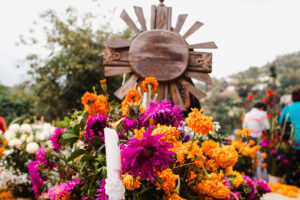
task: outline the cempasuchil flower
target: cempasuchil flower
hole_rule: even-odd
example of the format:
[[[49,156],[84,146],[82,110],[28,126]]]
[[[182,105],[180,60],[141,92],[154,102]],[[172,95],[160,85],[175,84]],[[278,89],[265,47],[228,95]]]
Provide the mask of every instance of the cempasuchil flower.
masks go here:
[[[202,108],[199,112],[199,110],[195,108],[192,108],[192,112],[189,113],[187,119],[186,117],[185,121],[190,128],[196,133],[199,135],[201,134],[204,135],[208,134],[210,131],[214,131],[214,127],[213,122],[212,123],[213,118],[202,114]]]

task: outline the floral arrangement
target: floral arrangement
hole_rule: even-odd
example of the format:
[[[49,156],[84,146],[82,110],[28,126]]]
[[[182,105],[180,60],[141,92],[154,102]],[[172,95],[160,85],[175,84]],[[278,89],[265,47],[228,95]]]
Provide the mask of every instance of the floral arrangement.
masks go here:
[[[0,166],[0,183],[1,181],[0,189],[4,189],[10,191],[16,197],[33,197],[34,195],[32,190],[32,186],[27,166],[28,162],[35,159],[35,153],[40,147],[49,145],[49,137],[54,128],[49,123],[39,123],[30,125],[26,123],[20,125],[15,123],[16,124],[11,124],[1,139],[0,151],[1,155]]]
[[[130,89],[119,107],[108,104],[105,81],[100,82],[104,91],[103,95],[87,92],[83,95],[82,100],[84,111],[77,111],[56,124],[57,127],[50,137],[51,147],[37,149],[35,160],[29,163],[28,167],[35,195],[42,199],[59,200],[65,199],[102,200],[108,199],[106,183],[107,172],[106,163],[106,148],[104,135],[106,127],[113,128],[118,134],[120,145],[120,152],[122,169],[120,178],[125,189],[125,199],[131,200],[136,199],[150,200],[211,199],[259,199],[263,194],[271,191],[267,184],[261,180],[254,181],[247,176],[243,176],[237,171],[232,170],[238,161],[238,153],[234,145],[224,145],[220,143],[220,138],[215,129],[212,117],[204,115],[202,110],[195,109],[184,119],[181,109],[170,101],[157,102],[155,93],[158,83],[153,77],[147,77],[138,90]]]
[[[255,141],[251,139],[249,141],[249,136],[251,131],[249,129],[246,129],[242,130],[237,130],[236,132],[237,138],[232,141],[232,144],[235,148],[239,154],[238,162],[237,163],[234,167],[234,169],[242,173],[248,175],[246,176],[254,177],[255,170],[258,165],[259,159],[257,156],[257,151],[259,151],[261,147],[257,145]],[[263,160],[264,159],[266,158],[266,153],[261,156]],[[244,140],[246,142],[243,142],[243,138]]]

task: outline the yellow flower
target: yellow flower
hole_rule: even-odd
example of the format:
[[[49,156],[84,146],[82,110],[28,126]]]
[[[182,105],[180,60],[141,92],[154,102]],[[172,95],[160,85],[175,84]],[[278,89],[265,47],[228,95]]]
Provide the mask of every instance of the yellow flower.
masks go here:
[[[267,153],[263,152],[261,155],[262,159],[266,159],[267,157]]]
[[[192,108],[192,112],[189,113],[187,119],[186,117],[185,121],[190,128],[196,133],[199,135],[201,134],[205,135],[214,130],[214,126],[212,120],[214,119],[211,117],[207,116],[203,114],[202,113],[203,110],[201,108],[200,112],[198,109],[194,108]]]
[[[226,145],[222,147],[215,150],[213,156],[215,159],[223,169],[224,168],[230,167],[235,165],[238,160],[238,154],[234,147],[231,145]]]
[[[179,138],[179,131],[175,128],[177,127],[173,127],[164,125],[163,126],[159,125],[158,126],[157,128],[153,130],[152,135],[163,134],[163,137],[160,139],[163,141],[165,141],[171,144],[172,144],[176,143]]]
[[[145,132],[145,128],[143,126],[142,128],[138,130],[136,128],[134,131],[135,135],[132,137],[134,137],[140,140],[141,139],[143,138],[143,133]]]
[[[155,184],[156,186],[164,191],[167,196],[170,196],[171,193],[174,192],[176,185],[176,180],[178,179],[178,175],[173,174],[172,170],[169,168],[166,169],[161,172],[158,172],[157,174],[157,178],[158,178],[162,181],[156,181]]]
[[[139,182],[140,177],[139,179],[139,177],[135,179],[134,178],[133,176],[126,173],[127,174],[122,175],[122,180],[123,184],[126,188],[127,189],[132,191],[140,187],[141,183],[142,182]]]
[[[214,148],[215,149],[216,149],[220,147],[221,146],[217,143],[211,140],[206,140],[202,143],[201,148],[204,154],[208,156],[213,157]]]
[[[148,84],[149,85],[151,85],[151,92],[153,92],[157,89],[158,85],[158,84],[157,80],[153,77],[146,77],[144,81],[141,83],[141,87],[145,92],[149,92]]]

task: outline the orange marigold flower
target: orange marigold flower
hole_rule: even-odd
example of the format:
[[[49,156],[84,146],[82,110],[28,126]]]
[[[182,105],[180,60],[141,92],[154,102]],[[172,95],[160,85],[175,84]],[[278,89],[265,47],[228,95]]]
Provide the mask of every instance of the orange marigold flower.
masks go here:
[[[237,136],[242,136],[246,138],[250,138],[249,137],[251,133],[251,130],[249,129],[244,129],[242,130],[238,129],[236,133]]]
[[[176,128],[176,127],[169,126],[163,125],[164,126],[158,125],[158,127],[157,128],[153,130],[152,135],[163,134],[163,137],[160,139],[163,141],[165,141],[171,144],[172,144],[176,143],[178,138],[179,138],[179,132]]]
[[[206,179],[208,180],[204,180],[199,183],[197,187],[198,191],[197,192],[201,194],[205,194],[209,196],[213,197],[217,199],[224,199],[230,194],[230,190],[228,186],[223,185],[222,181],[220,181],[212,179]]]
[[[263,168],[266,168],[267,167],[267,163],[263,162],[262,165]]]
[[[256,142],[252,139],[251,140],[250,138],[249,143],[251,146],[255,145]]]
[[[231,182],[237,189],[243,181],[244,181],[242,176],[239,172],[235,171],[233,171],[232,167],[228,167],[230,168],[226,168],[225,173],[226,176],[230,176],[229,175],[235,176],[235,180],[234,178]]]
[[[215,159],[223,169],[224,168],[230,167],[235,165],[238,160],[238,154],[234,146],[230,145],[226,145],[222,147],[215,150],[213,156]]]
[[[176,194],[173,194],[169,197],[165,199],[170,200],[187,200],[183,198],[182,198]]]
[[[171,193],[175,191],[176,183],[177,178],[178,180],[178,175],[173,174],[172,170],[169,168],[166,169],[161,172],[158,172],[157,174],[157,178],[158,178],[162,181],[156,181],[155,184],[156,186],[164,191],[167,196],[170,196]]]
[[[188,176],[187,174],[186,182],[190,182],[192,180],[197,177],[197,174],[193,171],[189,171]]]
[[[89,113],[90,116],[93,116],[98,114],[101,115],[107,115],[108,111],[108,103],[106,97],[103,95],[99,95],[98,97],[95,93],[91,93],[87,92],[83,95],[82,100],[82,104],[84,105],[85,111]]]
[[[214,126],[212,120],[214,119],[201,113],[204,111],[201,108],[200,112],[198,109],[194,108],[192,108],[192,112],[189,113],[187,119],[186,117],[185,121],[190,128],[196,133],[199,135],[201,134],[205,135],[214,130]]]
[[[219,166],[217,162],[213,159],[211,159],[205,162],[205,169],[209,172],[216,172],[218,170]]]
[[[135,179],[133,176],[126,173],[127,174],[122,175],[122,180],[123,184],[126,188],[127,189],[132,191],[139,188],[141,184],[140,180],[139,182],[140,178],[138,177]]]
[[[183,143],[181,141],[176,143],[175,143],[173,148],[170,149],[170,151],[172,151],[176,153],[177,157],[176,163],[177,162],[181,164],[183,163],[185,159],[189,159],[193,161],[196,165],[196,166],[200,168],[203,166],[205,158],[201,149],[198,144],[198,141],[194,141],[192,144],[192,141],[187,142]],[[194,144],[193,145],[193,146],[190,145]]]
[[[298,187],[290,185],[287,185],[279,183],[268,183],[268,186],[271,188],[272,192],[278,193],[288,197],[295,198],[297,198],[298,197],[299,189]]]
[[[121,104],[121,111],[123,116],[129,115],[128,114],[130,109],[128,104],[133,105],[138,105],[139,102],[141,98],[139,93],[138,91],[134,89],[129,89],[131,90],[128,90],[126,94],[124,99]],[[144,108],[141,105],[140,104],[140,110]]]
[[[135,129],[134,131],[135,135],[132,137],[134,137],[140,140],[141,139],[143,138],[143,133],[145,132],[145,128],[143,126],[142,128],[138,130],[139,129]]]
[[[146,77],[144,81],[141,83],[141,87],[145,92],[149,92],[148,85],[151,85],[151,92],[153,92],[157,89],[158,85],[158,84],[157,80],[153,77]]]
[[[219,148],[220,146],[219,144],[211,140],[206,140],[202,143],[201,148],[204,154],[208,156],[213,157],[213,155],[214,151],[212,150]]]
[[[100,84],[103,85],[101,84],[106,84],[106,79],[102,79],[101,81],[100,79]]]
[[[262,159],[266,159],[267,157],[267,153],[263,152],[261,155]]]

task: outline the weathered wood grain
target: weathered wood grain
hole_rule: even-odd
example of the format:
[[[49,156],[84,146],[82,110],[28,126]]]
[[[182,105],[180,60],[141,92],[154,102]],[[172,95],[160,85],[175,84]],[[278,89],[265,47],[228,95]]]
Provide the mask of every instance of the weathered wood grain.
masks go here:
[[[134,6],[134,9],[139,22],[143,31],[147,31],[146,22],[143,11],[144,10],[140,7]]]
[[[166,30],[167,30],[171,31],[172,19],[172,8],[171,7],[167,7],[167,25]]]
[[[173,101],[177,103],[179,107],[180,107],[185,111],[186,109],[183,101],[177,86],[176,87],[176,83],[175,82],[171,82],[170,87],[170,89]]]
[[[113,48],[129,48],[131,43],[131,41],[129,40],[120,40],[117,39],[113,40],[107,40],[106,43],[106,47]]]
[[[212,85],[212,82],[210,77],[207,73],[191,72],[187,71],[183,74],[188,77],[193,78],[206,83],[210,85],[211,83]]]
[[[130,17],[125,10],[123,10],[120,16],[132,31],[136,34],[137,34],[137,35],[141,33],[141,32],[137,27],[136,25]]]
[[[188,66],[187,70],[192,71],[206,72],[209,73],[212,71],[212,53],[204,52],[193,52],[193,51],[189,53],[189,59]]]
[[[182,29],[183,26],[186,19],[188,15],[186,14],[182,14],[178,16],[176,26],[174,29],[174,33],[175,32],[179,34],[181,29]]]
[[[158,29],[167,30],[167,26],[168,14],[168,8],[164,6],[157,6],[156,9],[156,19],[155,26],[156,28],[154,29]]]
[[[127,61],[115,61],[111,60],[113,61],[105,60],[103,62],[104,66],[130,66],[130,63]]]
[[[156,25],[156,6],[154,5],[152,5],[151,10],[151,18],[150,29],[152,30],[156,28],[155,23]]]
[[[132,42],[131,46],[129,50],[129,61],[135,73],[144,78],[151,76],[155,77],[159,81],[168,81],[173,80],[177,78],[183,74],[187,67],[189,54],[187,46],[185,41],[177,34],[169,31],[161,30],[154,30],[150,32],[144,32],[135,38]]]
[[[184,79],[180,79],[179,81],[181,85],[182,85],[197,98],[200,99],[206,96],[206,94],[196,88],[194,87],[196,86],[194,86],[185,80]]]
[[[207,43],[203,43],[193,44],[188,46],[189,49],[216,49],[217,47],[215,43],[216,42],[205,42]]]
[[[107,66],[105,67],[104,68],[104,75],[107,76],[114,76],[124,74],[131,73],[132,71],[131,67],[115,67],[117,66],[113,67],[109,67]]]
[[[138,78],[137,76],[133,74],[125,83],[124,85],[117,90],[114,94],[114,95],[120,99],[123,99],[125,96],[128,90],[133,88],[137,82]]]
[[[182,36],[183,38],[184,39],[185,39],[191,35],[200,28],[203,24],[202,22],[196,21],[186,33]]]

